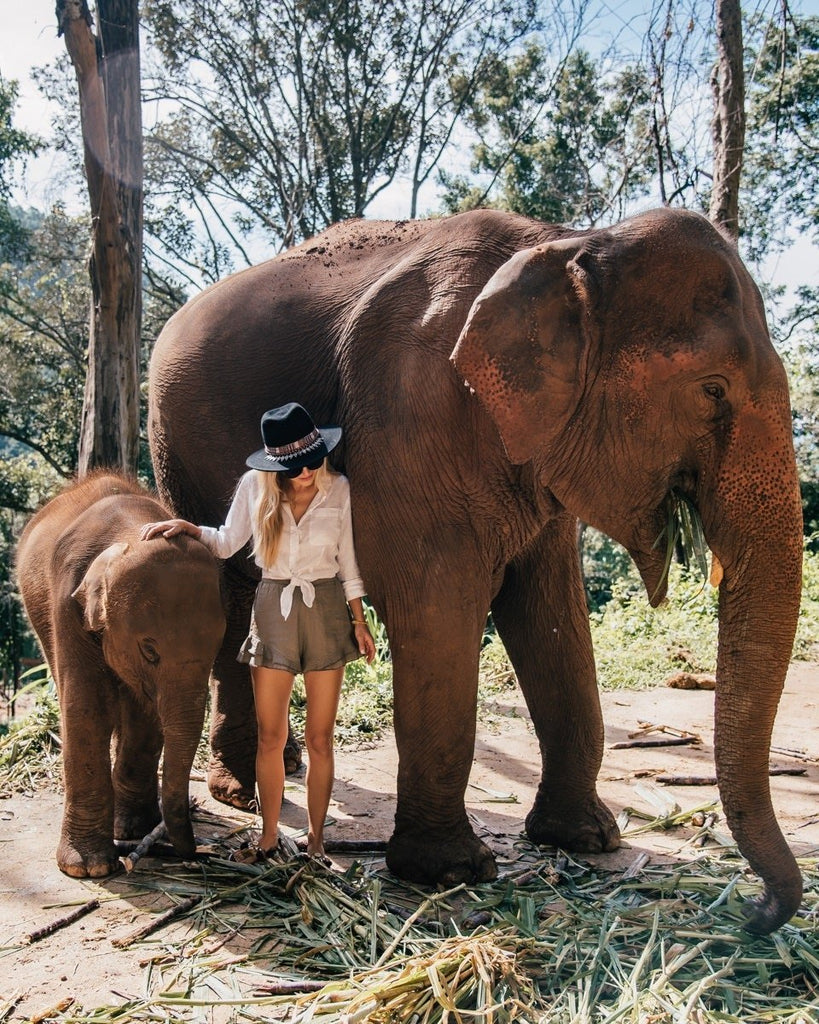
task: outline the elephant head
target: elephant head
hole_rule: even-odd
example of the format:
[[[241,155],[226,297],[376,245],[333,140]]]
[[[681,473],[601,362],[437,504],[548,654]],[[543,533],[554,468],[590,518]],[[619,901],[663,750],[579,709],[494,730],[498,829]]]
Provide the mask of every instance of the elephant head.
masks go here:
[[[188,785],[190,770],[202,732],[211,665],[222,642],[225,624],[221,601],[217,563],[202,545],[186,537],[150,544],[116,542],[95,557],[72,595],[82,608],[84,627],[100,637],[105,663],[140,702],[157,717],[164,746],[162,794],[163,816],[170,840],[180,856],[192,855],[195,845],[189,813]]]
[[[770,737],[795,633],[801,589],[802,525],[787,383],[783,367],[770,342],[760,295],[730,242],[698,214],[663,209],[630,219],[612,230],[583,233],[520,252],[497,271],[475,301],[452,356],[455,366],[494,419],[512,463],[532,462],[539,481],[566,509],[620,542],[633,555],[654,605],[664,597],[663,554],[656,544],[666,522],[667,501],[673,492],[686,496],[699,510],[707,542],[722,569],[715,720],[715,754],[720,793],[728,822],[743,854],[765,883],[762,898],[747,907],[749,930],[770,932],[795,913],[801,898],[801,875],[773,814],[768,779]]]

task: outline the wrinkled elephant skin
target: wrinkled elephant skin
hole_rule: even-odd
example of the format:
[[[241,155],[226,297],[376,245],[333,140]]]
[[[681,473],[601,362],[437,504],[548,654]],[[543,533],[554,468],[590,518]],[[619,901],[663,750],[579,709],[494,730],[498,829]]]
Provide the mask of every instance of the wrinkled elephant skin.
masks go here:
[[[180,856],[192,856],[195,846],[189,811],[188,780],[203,725],[211,665],[223,639],[225,624],[218,563],[202,544],[189,538],[140,542],[141,525],[170,516],[151,494],[128,479],[101,473],[69,487],[40,510],[25,527],[17,550],[17,576],[26,611],[39,639],[57,687],[60,708],[65,802],[56,862],[64,873],[76,877],[103,877],[119,868],[114,839],[141,839],[164,819],[169,838]],[[163,749],[162,793],[159,799],[158,766]]]
[[[357,551],[368,591],[388,630],[393,658],[396,737],[400,756],[396,821],[387,859],[394,873],[423,882],[489,878],[495,863],[468,823],[463,802],[473,754],[479,645],[489,609],[512,660],[542,748],[541,781],[526,827],[533,840],[582,851],[613,849],[619,840],[616,824],[595,793],[604,735],[573,522],[579,516],[628,548],[655,604],[664,594],[663,555],[656,547],[672,491],[686,496],[699,510],[709,544],[722,566],[715,755],[725,813],[741,849],[765,883],[762,899],[749,907],[748,928],[769,932],[798,907],[802,880],[770,807],[767,771],[770,734],[794,635],[800,594],[801,520],[785,374],[769,340],[760,295],[732,246],[702,216],[658,209],[609,229],[577,232],[487,210],[427,222],[346,222],[260,266],[238,273],[204,291],[170,319],[157,342],[151,365],[149,432],[159,490],[179,515],[218,525],[247,454],[257,447],[258,420],[264,409],[296,399],[320,422],[342,424],[345,439],[335,461],[350,477]],[[245,552],[227,566],[229,641],[215,664],[210,789],[226,802],[245,803],[253,791],[252,700],[247,672],[234,658],[248,620],[254,582]]]

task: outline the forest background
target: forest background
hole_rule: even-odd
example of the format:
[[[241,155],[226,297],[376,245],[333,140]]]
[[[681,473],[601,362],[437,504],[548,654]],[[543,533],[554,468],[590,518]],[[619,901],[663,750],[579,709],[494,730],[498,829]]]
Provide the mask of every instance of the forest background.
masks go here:
[[[144,382],[151,346],[165,319],[200,288],[236,269],[258,262],[344,218],[437,216],[487,205],[579,227],[605,226],[641,209],[667,204],[709,212],[715,152],[713,125],[717,44],[714,6],[702,0],[462,0],[143,0],[138,13],[144,172],[141,346],[142,414],[138,461],[141,476],[152,479],[144,429]],[[58,31],[53,2],[35,0],[20,11],[3,13],[7,28],[0,42],[0,670],[4,690],[15,690],[22,660],[37,657],[14,586],[11,560],[16,537],[31,512],[77,471],[89,341],[89,259],[91,227],[76,78]],[[789,372],[808,551],[819,548],[819,288],[816,245],[819,226],[819,12],[811,3],[753,0],[742,13],[745,131],[739,198],[739,250],[764,293],[772,336]],[[629,571],[627,554],[593,530],[580,530],[590,606],[599,611]]]

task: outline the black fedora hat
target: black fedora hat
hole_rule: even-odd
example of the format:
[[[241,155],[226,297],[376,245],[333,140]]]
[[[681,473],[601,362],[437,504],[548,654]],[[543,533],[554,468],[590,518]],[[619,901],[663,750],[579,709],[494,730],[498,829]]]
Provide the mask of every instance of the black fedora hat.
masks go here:
[[[339,426],[316,427],[309,413],[299,403],[290,403],[267,411],[261,416],[261,431],[264,447],[247,458],[246,465],[251,468],[264,471],[280,471],[297,469],[320,460],[336,447],[341,438],[342,430]]]

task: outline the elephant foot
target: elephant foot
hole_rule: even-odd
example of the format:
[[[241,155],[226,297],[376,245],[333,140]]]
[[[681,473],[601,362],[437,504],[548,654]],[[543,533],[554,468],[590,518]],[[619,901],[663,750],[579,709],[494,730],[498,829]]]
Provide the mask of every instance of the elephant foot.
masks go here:
[[[162,819],[161,811],[156,803],[149,807],[139,806],[117,808],[114,821],[114,838],[122,840],[141,839],[150,833]]]
[[[539,792],[534,806],[527,816],[525,824],[526,835],[536,844],[557,846],[568,851],[583,853],[611,852],[620,846],[620,833],[612,814],[604,804],[595,796],[582,805],[568,809],[564,807],[558,808]]]
[[[76,843],[62,836],[58,846],[56,857],[58,867],[65,874],[74,878],[101,878],[112,874],[121,869],[116,848],[111,841],[103,841],[95,845],[86,840],[82,843]]]
[[[293,775],[299,770],[302,764],[302,747],[291,731],[288,736],[284,749],[284,766],[286,775]]]
[[[386,853],[386,862],[390,871],[397,876],[411,882],[448,887],[464,882],[473,883],[494,880],[498,875],[494,856],[488,847],[469,830],[464,830],[458,834],[427,833],[407,830],[401,833],[396,832],[389,841]]]
[[[232,807],[251,812],[256,810],[255,783],[243,784],[223,765],[217,762],[211,762],[208,772],[208,786],[210,794],[218,801]]]

